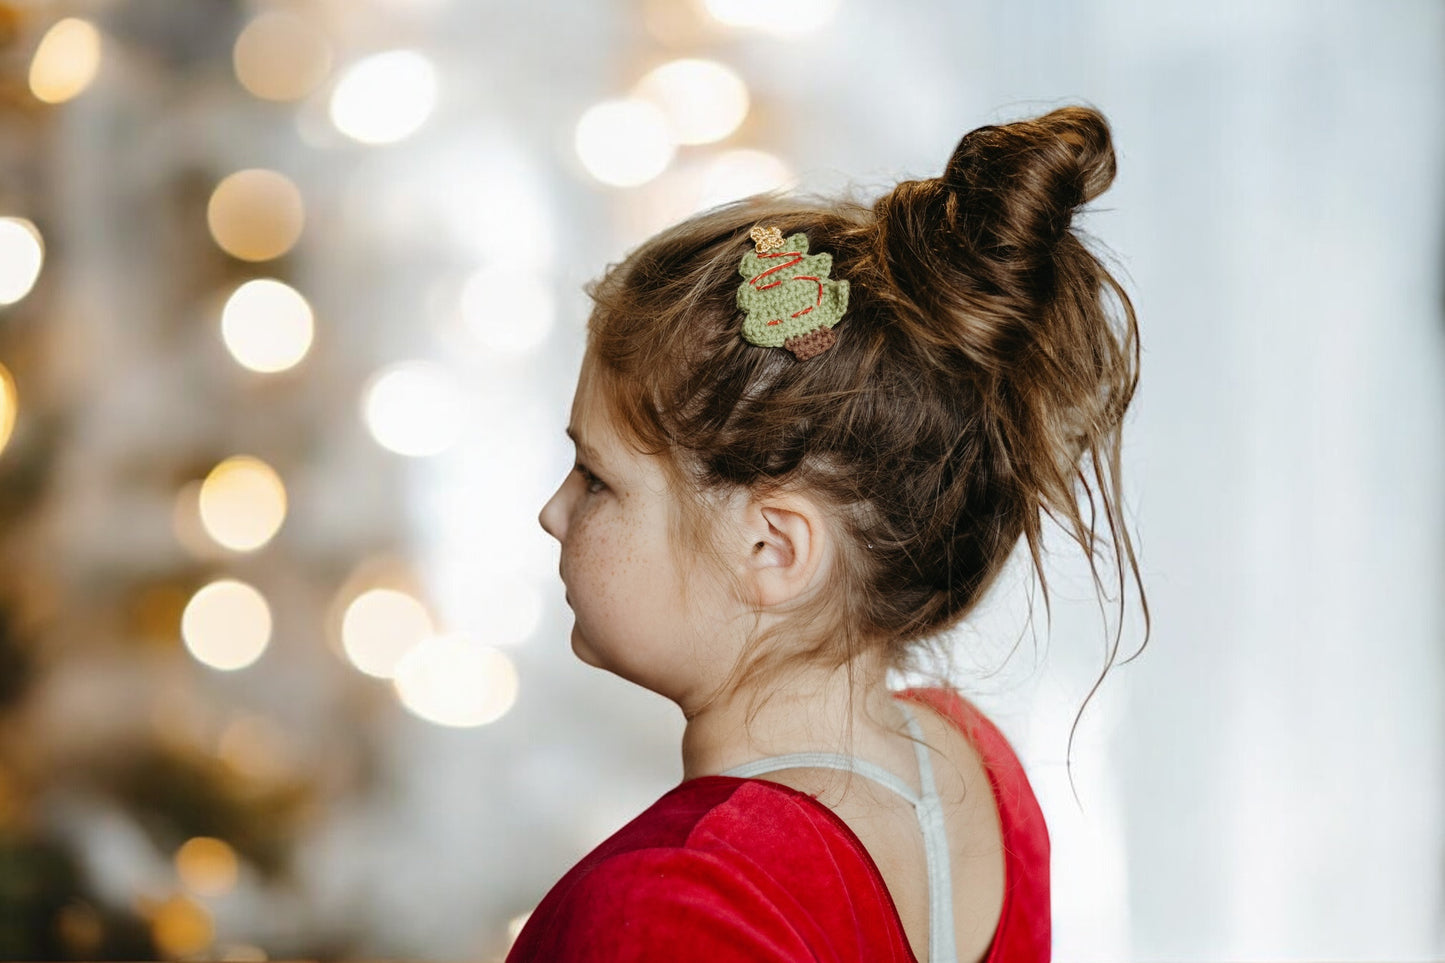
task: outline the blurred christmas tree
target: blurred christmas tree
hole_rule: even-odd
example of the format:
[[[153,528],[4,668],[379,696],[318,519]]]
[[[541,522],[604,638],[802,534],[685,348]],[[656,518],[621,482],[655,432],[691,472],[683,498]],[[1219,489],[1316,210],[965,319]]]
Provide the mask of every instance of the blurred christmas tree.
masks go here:
[[[264,959],[277,953],[323,959],[347,953],[355,935],[317,922],[295,877],[297,843],[341,800],[363,794],[376,780],[371,720],[381,691],[348,671],[324,644],[338,591],[355,582],[357,559],[394,549],[399,521],[379,450],[361,449],[329,426],[352,410],[353,356],[312,345],[313,309],[290,282],[303,267],[301,193],[288,177],[256,166],[291,126],[236,85],[229,63],[246,5],[228,0],[157,0],[104,5],[105,21],[61,20],[42,6],[0,2],[0,637],[0,959]],[[339,488],[354,502],[344,510],[331,505]]]

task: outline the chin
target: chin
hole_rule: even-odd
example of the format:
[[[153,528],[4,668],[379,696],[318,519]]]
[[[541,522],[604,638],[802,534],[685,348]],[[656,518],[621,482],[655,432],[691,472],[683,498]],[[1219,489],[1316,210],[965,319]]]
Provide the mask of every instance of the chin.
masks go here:
[[[579,659],[586,664],[595,667],[601,667],[600,663],[590,647],[580,629],[574,622],[570,637],[572,650]]]

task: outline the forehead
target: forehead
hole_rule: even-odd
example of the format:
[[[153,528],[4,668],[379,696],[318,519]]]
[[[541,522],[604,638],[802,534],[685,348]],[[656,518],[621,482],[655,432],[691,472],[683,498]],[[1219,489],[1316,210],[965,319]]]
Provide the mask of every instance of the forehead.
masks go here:
[[[591,362],[584,362],[573,401],[568,432],[583,455],[614,470],[625,467],[656,479],[663,488],[669,465],[662,457],[646,452],[620,420],[612,393],[614,388],[609,379],[598,375]]]
[[[580,448],[598,451],[615,449],[622,446],[622,436],[618,429],[610,400],[602,379],[597,374],[593,364],[588,359],[583,365],[574,394],[569,421],[568,433]]]

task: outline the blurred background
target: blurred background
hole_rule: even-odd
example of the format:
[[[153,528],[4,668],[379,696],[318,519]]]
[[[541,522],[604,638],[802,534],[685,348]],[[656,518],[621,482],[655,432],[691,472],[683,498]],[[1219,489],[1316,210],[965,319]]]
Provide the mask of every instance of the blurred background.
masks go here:
[[[1060,539],[1047,619],[1020,570],[952,640],[957,683],[997,718],[1027,763],[1053,831],[1056,955],[1060,960],[1445,959],[1445,447],[1445,5],[1429,0],[1154,2],[1147,0],[605,0],[0,0],[0,957],[8,959],[498,959],[534,903],[569,864],[680,779],[679,716],[667,702],[574,662],[552,544],[534,524],[538,508],[571,464],[563,428],[584,337],[584,283],[654,230],[709,205],[779,186],[871,196],[900,177],[935,175],[964,131],[1083,100],[1115,125],[1120,178],[1080,226],[1108,247],[1141,315],[1144,378],[1126,432],[1126,488],[1154,624],[1143,655],[1115,668],[1079,717],[1115,632],[1127,657],[1144,637],[1135,596],[1098,605],[1085,571]]]

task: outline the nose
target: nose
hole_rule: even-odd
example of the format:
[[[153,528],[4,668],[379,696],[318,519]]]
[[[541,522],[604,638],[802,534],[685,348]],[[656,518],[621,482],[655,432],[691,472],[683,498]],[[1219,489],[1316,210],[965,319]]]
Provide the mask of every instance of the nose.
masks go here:
[[[560,542],[565,538],[566,529],[567,511],[565,493],[568,479],[564,479],[562,483],[543,507],[538,517],[539,524],[547,533]]]

